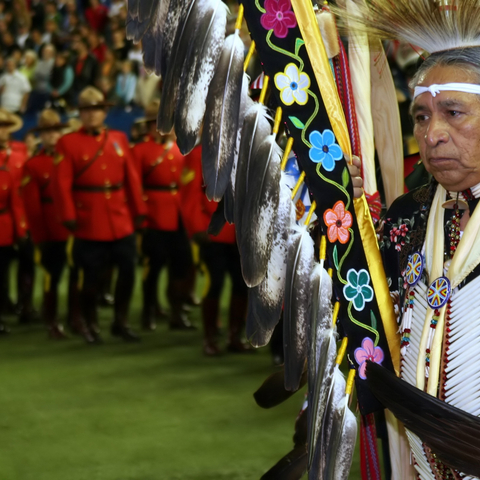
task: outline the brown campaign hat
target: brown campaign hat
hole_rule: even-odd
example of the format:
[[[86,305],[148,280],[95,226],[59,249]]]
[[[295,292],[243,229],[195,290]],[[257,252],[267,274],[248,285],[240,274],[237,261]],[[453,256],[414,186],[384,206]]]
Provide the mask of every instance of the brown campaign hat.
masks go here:
[[[67,123],[62,123],[59,114],[55,110],[51,109],[44,109],[40,114],[37,124],[38,125],[30,130],[33,132],[38,132],[52,130],[60,130],[68,127]]]
[[[101,91],[94,87],[89,86],[82,90],[79,96],[78,101],[78,109],[99,108],[105,108],[110,107],[115,105],[114,103],[105,101],[104,95]]]
[[[154,99],[145,107],[144,112],[144,117],[141,117],[135,120],[135,123],[152,122],[157,120],[157,116],[160,105],[160,100],[158,99]]]
[[[0,107],[0,127],[6,127],[10,133],[17,131],[21,129],[23,125],[22,119],[18,116]]]

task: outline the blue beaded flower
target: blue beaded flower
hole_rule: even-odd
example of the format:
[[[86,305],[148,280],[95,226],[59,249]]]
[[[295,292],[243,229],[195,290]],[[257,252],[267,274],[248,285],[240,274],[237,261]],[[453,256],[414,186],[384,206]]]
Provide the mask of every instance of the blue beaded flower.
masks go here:
[[[343,158],[343,152],[336,142],[334,134],[331,130],[327,129],[322,134],[318,131],[311,132],[309,136],[309,140],[312,145],[309,151],[309,156],[312,161],[316,163],[322,163],[323,168],[327,171],[333,171],[335,167],[335,162]]]

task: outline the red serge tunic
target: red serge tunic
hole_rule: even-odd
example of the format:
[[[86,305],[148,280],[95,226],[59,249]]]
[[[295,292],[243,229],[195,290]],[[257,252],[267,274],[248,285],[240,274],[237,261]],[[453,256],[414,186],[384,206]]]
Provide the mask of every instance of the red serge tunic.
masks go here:
[[[13,176],[6,165],[0,163],[0,246],[10,246],[18,239],[26,236],[26,225],[22,203],[19,196],[18,186],[14,180]]]
[[[54,168],[53,159],[53,155],[49,155],[42,149],[38,154],[29,159],[25,165],[23,183],[22,194],[30,232],[34,243],[50,241],[66,241],[69,235],[69,231],[62,225],[58,212],[53,203],[53,192],[52,177]]]
[[[201,161],[201,147],[197,145],[192,152],[185,157],[185,162],[182,174],[182,187],[181,191],[182,203],[182,215],[187,232],[190,237],[199,232],[206,232],[211,218],[217,207],[218,203],[214,201],[208,201],[203,184]],[[217,236],[210,235],[210,240],[214,242],[231,244],[235,243],[235,226],[227,223],[225,225]]]
[[[166,231],[175,231],[179,229],[179,224],[181,203],[178,191],[184,162],[183,158],[175,142],[158,143],[149,136],[147,140],[134,146],[132,151],[142,183],[143,191],[143,198],[146,203],[148,212],[145,225],[147,228]]]
[[[121,132],[104,130],[97,135],[92,135],[82,130],[65,135],[58,142],[54,160],[53,191],[55,204],[62,222],[77,220],[77,228],[74,233],[77,238],[100,241],[111,241],[123,238],[133,233],[134,227],[132,216],[146,215],[146,209],[141,196],[141,185],[128,144],[126,136]]]

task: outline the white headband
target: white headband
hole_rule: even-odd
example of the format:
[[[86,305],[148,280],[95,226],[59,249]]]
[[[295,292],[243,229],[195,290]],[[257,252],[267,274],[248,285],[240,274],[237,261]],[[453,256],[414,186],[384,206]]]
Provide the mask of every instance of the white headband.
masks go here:
[[[480,94],[480,85],[473,84],[467,83],[449,83],[445,84],[434,84],[427,87],[423,86],[419,86],[415,87],[414,92],[414,99],[419,95],[428,91],[435,97],[441,91],[457,91],[467,93]]]

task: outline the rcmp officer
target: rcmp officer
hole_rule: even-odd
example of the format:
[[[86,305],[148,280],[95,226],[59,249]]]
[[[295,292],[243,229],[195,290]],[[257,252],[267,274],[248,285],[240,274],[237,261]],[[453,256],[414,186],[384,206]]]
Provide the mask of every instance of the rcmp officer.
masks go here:
[[[144,141],[134,146],[132,150],[142,182],[143,194],[148,210],[146,221],[146,229],[142,241],[142,251],[145,256],[147,269],[143,284],[143,303],[142,324],[144,329],[151,330],[155,329],[154,317],[157,303],[158,278],[162,268],[168,264],[169,281],[167,291],[167,295],[171,308],[170,329],[194,329],[186,317],[183,308],[185,298],[192,287],[189,276],[190,270],[193,266],[190,243],[181,220],[179,186],[184,160],[174,140],[174,135],[161,136],[156,130],[156,121],[159,105],[159,101],[153,101],[145,110],[145,117],[139,120],[148,124],[148,133]]]
[[[134,283],[136,248],[134,230],[144,219],[146,209],[141,197],[141,186],[129,149],[127,138],[123,133],[109,130],[104,124],[109,104],[99,90],[93,87],[87,87],[79,94],[78,107],[83,127],[77,132],[67,134],[59,140],[56,149],[53,183],[54,200],[63,224],[74,234],[74,258],[82,274],[81,300],[82,310],[88,329],[84,336],[88,343],[101,342],[97,318],[96,300],[99,289],[99,274],[107,264],[113,263],[119,270],[115,288],[115,317],[111,327],[111,334],[127,341],[136,341],[140,338],[127,326],[127,316]]]
[[[46,273],[44,286],[43,309],[43,317],[48,329],[49,337],[58,339],[65,338],[62,325],[57,322],[58,286],[63,269],[66,263],[66,246],[70,233],[62,224],[53,203],[53,193],[52,176],[54,167],[53,160],[55,147],[62,134],[62,130],[69,126],[62,123],[57,112],[50,109],[46,109],[41,112],[37,126],[31,130],[39,134],[41,145],[37,151],[27,162],[24,169],[22,195],[24,202],[31,238],[41,254],[40,262]],[[78,309],[78,295],[76,285],[76,275],[71,268],[69,287],[69,319],[71,326],[75,329],[80,329]]]
[[[217,202],[209,201],[204,192],[201,162],[201,147],[197,145],[192,152],[185,157],[185,163],[182,175],[182,213],[189,236],[200,245],[200,256],[207,270],[210,279],[208,291],[202,303],[202,319],[204,327],[204,353],[208,356],[215,356],[221,353],[217,344],[218,329],[219,303],[226,273],[230,273],[232,288],[229,310],[229,334],[227,350],[234,353],[243,353],[251,350],[247,344],[242,341],[243,330],[245,323],[247,308],[247,289],[241,273],[240,257],[236,243],[235,230],[234,225],[226,224],[217,236],[208,235],[207,231],[211,218],[217,207]]]
[[[3,287],[8,285],[8,269],[10,262],[14,255],[13,247],[16,242],[26,242],[26,225],[23,207],[19,194],[20,176],[21,167],[16,167],[17,162],[21,162],[22,158],[14,154],[8,143],[10,133],[21,128],[22,122],[19,117],[0,108],[0,281]],[[3,291],[0,296],[0,334],[8,334],[8,329],[2,321],[1,316],[5,309],[8,296],[7,292]]]
[[[7,123],[11,126],[0,128],[0,162],[6,163],[13,177],[15,184],[20,190],[23,173],[23,169],[28,156],[26,145],[22,142],[16,141],[10,139],[10,134],[22,128],[23,123],[19,116],[0,108],[0,122]],[[17,289],[18,295],[16,308],[19,315],[19,319],[20,323],[29,323],[33,318],[33,307],[32,303],[33,297],[34,268],[33,253],[33,244],[28,237],[17,245],[16,256],[18,259],[17,282]],[[8,277],[6,283],[2,285],[2,291],[1,295],[8,301]]]

